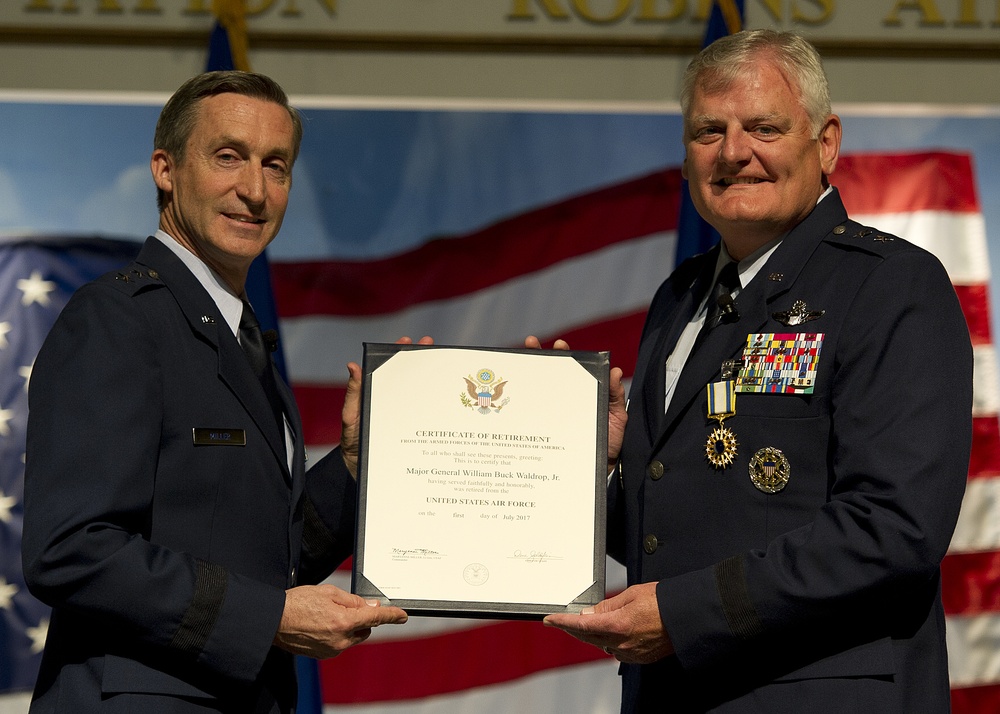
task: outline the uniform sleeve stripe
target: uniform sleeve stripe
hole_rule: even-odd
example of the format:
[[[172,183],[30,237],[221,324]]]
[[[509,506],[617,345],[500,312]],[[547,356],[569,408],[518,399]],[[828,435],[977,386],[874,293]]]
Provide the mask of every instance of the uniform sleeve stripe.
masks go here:
[[[201,653],[219,616],[227,589],[227,573],[223,567],[198,560],[197,567],[195,593],[191,604],[185,613],[171,643],[172,647],[196,657]]]
[[[737,637],[745,640],[763,634],[764,630],[757,613],[750,599],[742,560],[738,555],[722,561],[715,566],[715,578],[725,616],[732,632]]]

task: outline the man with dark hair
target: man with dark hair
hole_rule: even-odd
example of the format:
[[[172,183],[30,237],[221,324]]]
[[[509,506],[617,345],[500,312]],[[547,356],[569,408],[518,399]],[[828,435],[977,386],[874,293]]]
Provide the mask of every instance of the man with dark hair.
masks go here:
[[[623,712],[805,712],[905,714],[949,711],[949,689],[939,568],[955,526],[966,480],[971,446],[972,353],[968,331],[949,277],[935,257],[906,241],[850,220],[830,178],[840,153],[841,121],[831,112],[826,79],[816,49],[794,34],[756,29],[721,39],[698,54],[687,69],[681,98],[686,154],[683,167],[697,211],[723,236],[721,245],[682,264],[657,292],[647,315],[625,421],[623,392],[613,393],[611,458],[619,460],[609,485],[609,552],[627,565],[629,588],[581,615],[550,615],[545,622],[603,648],[622,662]]]
[[[147,240],[133,265],[80,288],[59,317],[36,360],[30,392],[23,543],[24,573],[32,593],[54,608],[31,712],[281,712],[294,712],[296,692],[292,653],[328,658],[367,638],[373,626],[406,621],[405,613],[318,583],[352,551],[355,515],[356,419],[360,369],[352,363],[343,444],[305,473],[301,423],[291,392],[277,374],[244,289],[249,265],[277,235],[285,212],[302,125],[280,87],[266,76],[222,71],[192,78],[168,101],[159,122],[150,164],[160,209],[159,231]]]
[[[220,94],[231,93],[278,104],[288,112],[292,125],[292,151],[291,160],[293,164],[299,153],[303,131],[301,118],[297,110],[290,105],[283,89],[267,76],[248,72],[207,72],[196,76],[182,85],[169,99],[161,111],[154,133],[154,149],[161,149],[179,162],[184,160],[188,140],[197,123],[201,99]],[[165,195],[158,187],[158,206],[162,211]]]

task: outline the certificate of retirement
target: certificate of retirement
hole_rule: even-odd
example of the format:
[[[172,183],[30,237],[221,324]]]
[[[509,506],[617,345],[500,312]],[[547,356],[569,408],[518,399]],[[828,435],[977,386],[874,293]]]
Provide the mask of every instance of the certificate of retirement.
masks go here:
[[[608,353],[543,350],[504,350],[434,346],[366,344],[359,474],[358,534],[354,565],[354,592],[400,606],[415,614],[502,617],[540,617],[550,612],[577,611],[604,598],[604,551],[608,394]]]

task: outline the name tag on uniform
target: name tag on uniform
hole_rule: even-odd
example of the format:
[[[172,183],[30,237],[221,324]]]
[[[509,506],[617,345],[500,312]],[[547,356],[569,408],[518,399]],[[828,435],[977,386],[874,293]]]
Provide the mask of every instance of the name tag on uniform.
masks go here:
[[[194,445],[211,446],[246,446],[246,432],[242,429],[220,428],[193,428],[192,431]]]

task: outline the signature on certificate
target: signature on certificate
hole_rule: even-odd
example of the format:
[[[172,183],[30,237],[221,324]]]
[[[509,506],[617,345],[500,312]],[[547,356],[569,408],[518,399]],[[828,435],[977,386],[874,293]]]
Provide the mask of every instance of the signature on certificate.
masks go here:
[[[512,558],[516,560],[521,560],[530,563],[543,563],[558,560],[562,560],[562,556],[552,554],[546,551],[536,550],[522,550],[518,549],[513,552]]]
[[[434,560],[441,559],[442,554],[435,550],[423,548],[395,548],[391,549],[392,558],[395,560],[427,559]]]

